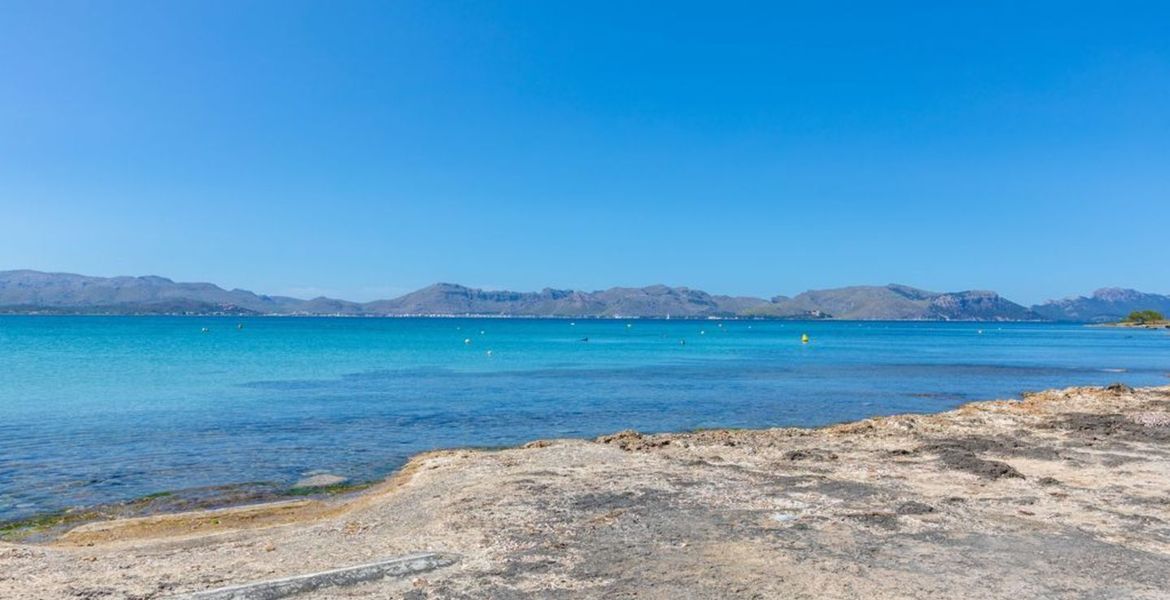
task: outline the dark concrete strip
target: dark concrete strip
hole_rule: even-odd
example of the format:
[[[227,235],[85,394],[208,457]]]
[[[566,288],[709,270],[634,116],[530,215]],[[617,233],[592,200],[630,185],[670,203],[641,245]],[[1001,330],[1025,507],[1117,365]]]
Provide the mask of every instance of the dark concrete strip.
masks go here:
[[[451,565],[458,561],[458,556],[433,552],[400,557],[379,562],[315,573],[197,592],[176,597],[183,600],[273,600],[328,587],[342,587],[393,576],[399,577],[424,572]]]

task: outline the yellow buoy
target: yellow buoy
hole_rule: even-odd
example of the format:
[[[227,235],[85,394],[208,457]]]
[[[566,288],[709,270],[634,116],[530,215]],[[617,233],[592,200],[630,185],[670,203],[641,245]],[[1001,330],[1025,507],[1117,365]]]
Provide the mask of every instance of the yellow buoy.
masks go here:
[[[802,334],[801,339],[801,343],[805,344],[809,343],[810,338],[809,338],[808,334]]]

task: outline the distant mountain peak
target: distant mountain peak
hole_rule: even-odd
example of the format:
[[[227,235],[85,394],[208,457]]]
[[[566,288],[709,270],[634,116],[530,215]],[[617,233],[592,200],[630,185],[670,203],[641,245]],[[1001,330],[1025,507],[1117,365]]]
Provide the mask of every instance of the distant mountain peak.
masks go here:
[[[1108,287],[1095,290],[1090,297],[1095,299],[1116,302],[1133,300],[1141,297],[1145,294],[1132,289],[1113,287]]]
[[[908,298],[921,300],[930,298],[937,295],[937,293],[901,284],[892,283],[885,286],[888,289],[898,294]]]

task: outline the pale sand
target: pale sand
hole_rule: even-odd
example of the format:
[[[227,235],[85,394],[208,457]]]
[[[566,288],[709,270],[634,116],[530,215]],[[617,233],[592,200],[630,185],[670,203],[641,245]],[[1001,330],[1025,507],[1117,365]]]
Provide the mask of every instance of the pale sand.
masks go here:
[[[391,579],[315,593],[313,598],[556,598],[560,597],[719,598],[887,597],[892,598],[1170,598],[1170,388],[1115,391],[1081,388],[1032,395],[1022,402],[983,402],[938,415],[879,418],[827,428],[607,436],[598,442],[554,440],[503,451],[445,451],[418,456],[394,478],[358,497],[343,501],[307,501],[87,525],[46,546],[0,545],[0,598],[148,598],[354,565],[427,550],[461,554],[460,563],[410,580]]]

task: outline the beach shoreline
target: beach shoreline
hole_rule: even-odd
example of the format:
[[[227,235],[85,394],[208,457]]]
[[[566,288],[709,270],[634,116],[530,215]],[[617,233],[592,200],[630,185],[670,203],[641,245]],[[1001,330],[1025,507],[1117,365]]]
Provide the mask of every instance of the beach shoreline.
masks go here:
[[[879,415],[856,421],[846,421],[815,426],[783,426],[763,428],[719,427],[645,433],[628,430],[601,435],[596,438],[581,437],[537,439],[518,444],[501,446],[463,446],[423,451],[412,455],[383,477],[370,480],[353,480],[338,476],[338,481],[318,486],[281,485],[274,482],[252,482],[230,483],[204,488],[164,490],[113,503],[78,506],[62,510],[48,511],[0,521],[0,542],[39,544],[50,543],[68,538],[77,539],[85,532],[113,530],[116,524],[176,523],[189,516],[194,528],[226,529],[245,526],[250,522],[268,524],[310,519],[339,512],[337,508],[361,500],[363,495],[374,493],[412,473],[416,462],[448,453],[493,452],[540,447],[555,442],[583,442],[624,440],[631,434],[648,439],[701,434],[714,431],[739,432],[786,430],[818,431],[868,420],[927,414],[942,414],[948,411]],[[949,410],[955,410],[984,402],[1012,402],[1018,399],[970,401]],[[221,527],[211,527],[211,520],[222,520]],[[236,519],[236,512],[247,517]],[[270,506],[272,515],[264,514]],[[171,529],[160,525],[159,531]],[[330,473],[322,473],[327,477],[335,477]]]
[[[43,544],[0,544],[0,596],[17,598],[118,597],[152,598],[427,550],[461,555],[461,562],[418,581],[387,580],[313,595],[328,598],[384,593],[391,597],[511,596],[516,597],[644,595],[663,598],[685,592],[697,597],[818,596],[927,597],[961,592],[968,597],[1100,594],[1166,598],[1160,574],[1170,567],[1170,387],[1132,389],[1112,386],[1044,391],[1009,401],[973,402],[943,413],[881,417],[811,429],[714,430],[646,435],[627,431],[588,440],[542,440],[502,450],[444,450],[418,455],[387,480],[354,494],[83,524]]]

